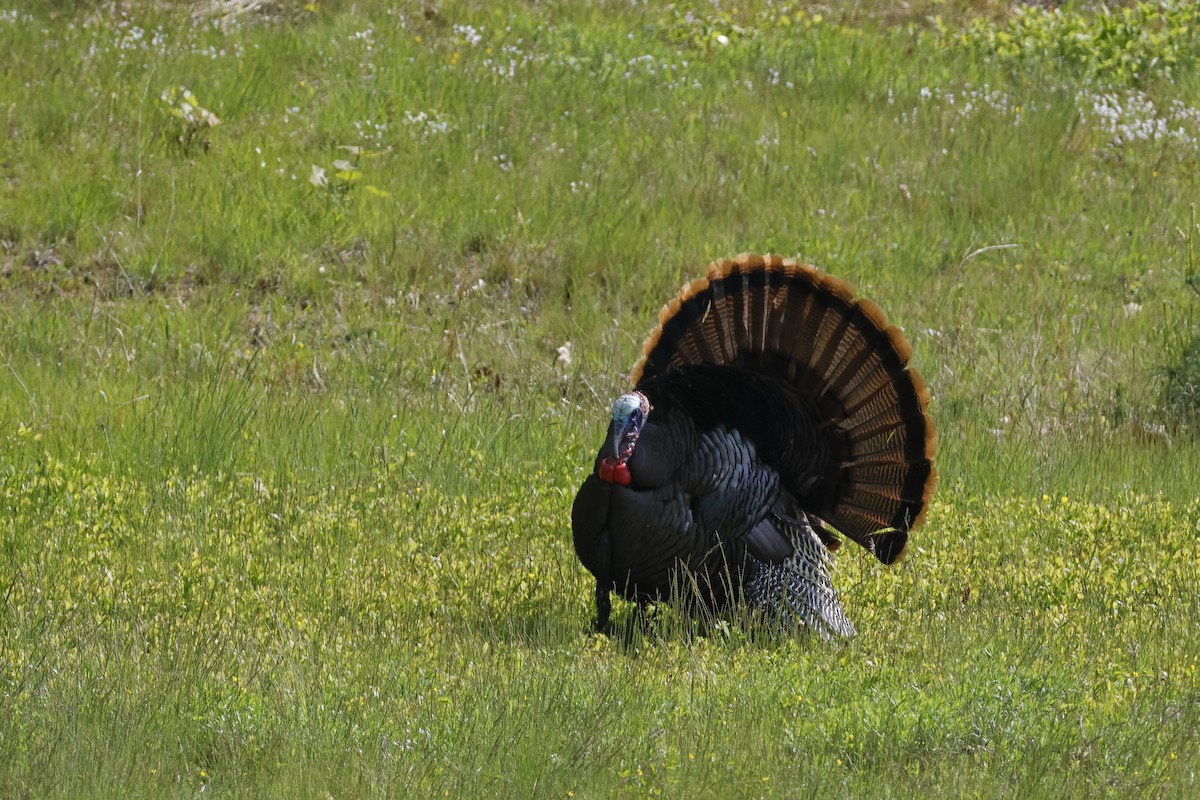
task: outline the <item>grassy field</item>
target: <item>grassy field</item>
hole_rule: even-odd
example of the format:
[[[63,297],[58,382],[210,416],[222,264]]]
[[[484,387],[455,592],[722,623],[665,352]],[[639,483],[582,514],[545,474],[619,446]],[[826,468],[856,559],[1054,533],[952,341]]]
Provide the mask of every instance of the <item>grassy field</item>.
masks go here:
[[[998,3],[709,3],[555,2],[104,4],[63,1],[0,7],[0,797],[997,797],[1196,796],[1200,763],[1200,448],[1199,296],[1200,20],[1188,4],[1015,13]],[[934,397],[942,487],[906,562],[889,570],[850,546],[838,553],[835,580],[861,636],[845,645],[779,636],[737,616],[698,626],[661,607],[640,627],[621,605],[614,637],[591,635],[591,584],[570,546],[569,505],[602,439],[608,408],[660,306],[711,259],[748,250],[794,255],[849,280],[905,329]]]

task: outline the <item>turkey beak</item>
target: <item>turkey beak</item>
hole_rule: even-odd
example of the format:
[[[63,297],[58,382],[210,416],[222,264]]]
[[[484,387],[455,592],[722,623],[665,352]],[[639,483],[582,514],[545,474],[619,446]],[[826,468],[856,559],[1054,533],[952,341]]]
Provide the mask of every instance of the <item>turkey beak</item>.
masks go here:
[[[608,442],[609,457],[613,463],[618,463],[622,460],[622,452],[625,448],[624,446],[627,433],[630,426],[629,421],[626,420],[620,423],[614,421],[611,433]],[[629,457],[627,452],[624,457]]]
[[[638,415],[633,415],[620,421],[614,420],[611,436],[608,443],[611,457],[614,463],[619,463],[625,461],[632,455],[640,430],[640,420],[635,418]]]

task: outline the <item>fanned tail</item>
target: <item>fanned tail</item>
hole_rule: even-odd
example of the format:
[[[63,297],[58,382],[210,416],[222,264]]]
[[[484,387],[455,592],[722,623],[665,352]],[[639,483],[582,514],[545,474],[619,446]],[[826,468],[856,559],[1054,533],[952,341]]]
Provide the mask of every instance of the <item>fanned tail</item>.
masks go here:
[[[886,564],[899,560],[907,548],[908,532],[922,524],[937,477],[933,461],[937,434],[926,409],[931,396],[919,374],[907,366],[912,351],[901,333],[875,304],[858,297],[847,283],[780,256],[746,254],[710,265],[706,278],[689,283],[663,309],[632,375],[634,385],[667,376],[682,366],[707,364],[730,368],[771,380],[791,399],[797,447],[780,446],[776,465],[790,492],[835,529],[864,546]],[[819,453],[801,445],[816,437],[823,442]]]

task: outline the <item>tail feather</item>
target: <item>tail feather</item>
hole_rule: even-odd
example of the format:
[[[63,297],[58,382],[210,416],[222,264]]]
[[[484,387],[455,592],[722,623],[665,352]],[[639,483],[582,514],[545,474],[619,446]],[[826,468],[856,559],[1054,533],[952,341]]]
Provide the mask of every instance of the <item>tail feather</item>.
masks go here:
[[[736,357],[738,350],[736,338],[735,323],[741,315],[741,309],[737,308],[736,299],[739,287],[735,281],[731,280],[711,285],[711,309],[707,317],[711,322],[710,328],[719,359],[712,363],[725,364],[731,363]]]
[[[875,303],[857,297],[848,283],[779,256],[745,254],[710,265],[706,278],[689,284],[664,308],[632,375],[635,386],[685,365],[712,364],[748,370],[775,380],[795,397],[795,426],[806,426],[807,433],[796,438],[797,443],[825,442],[815,457],[803,452],[783,457],[780,472],[794,495],[825,499],[825,506],[809,509],[889,563],[903,554],[908,531],[921,523],[937,478],[932,462],[936,446],[935,429],[926,411],[931,396],[919,374],[907,366],[912,349]]]
[[[764,335],[764,351],[770,353],[783,353],[786,345],[783,335],[790,325],[792,317],[802,313],[800,309],[796,309],[790,296],[793,285],[797,285],[797,281],[789,279],[790,275],[779,268],[768,271],[769,276],[766,288],[766,311],[764,324],[766,328]],[[802,291],[799,285],[797,291]]]

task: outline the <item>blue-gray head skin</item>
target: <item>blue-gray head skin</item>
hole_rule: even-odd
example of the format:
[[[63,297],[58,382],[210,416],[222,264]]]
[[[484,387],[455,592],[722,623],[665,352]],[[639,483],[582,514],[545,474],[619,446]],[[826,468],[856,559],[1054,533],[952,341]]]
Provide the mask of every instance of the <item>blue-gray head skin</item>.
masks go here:
[[[632,480],[626,463],[632,454],[651,407],[648,398],[640,392],[634,391],[620,395],[614,403],[612,409],[612,422],[609,437],[605,444],[606,453],[599,463],[599,477],[608,482],[626,486]]]

